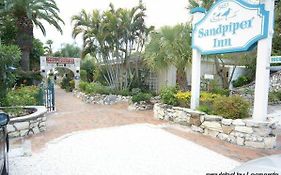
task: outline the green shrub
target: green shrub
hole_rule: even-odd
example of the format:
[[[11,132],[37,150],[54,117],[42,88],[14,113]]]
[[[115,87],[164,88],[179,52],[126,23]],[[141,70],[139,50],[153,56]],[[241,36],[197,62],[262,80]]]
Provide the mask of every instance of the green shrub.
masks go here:
[[[114,92],[113,90],[113,94],[124,96],[131,96],[132,94],[129,89],[124,89],[122,90],[116,91]]]
[[[83,81],[80,81],[79,85],[79,89],[83,92],[85,92],[86,88],[86,87],[88,83]]]
[[[217,97],[213,104],[213,109],[214,114],[220,115],[224,117],[225,118],[234,119],[238,119],[245,118],[249,117],[249,110],[250,106],[249,102],[248,102],[241,97],[239,96],[229,96],[231,97],[219,96],[221,97]]]
[[[272,91],[274,92],[269,92],[269,94],[268,98],[269,102],[277,102],[281,101],[281,91]]]
[[[141,92],[132,96],[132,102],[134,103],[142,101],[149,102],[151,97],[152,97],[152,95],[148,93],[145,93]]]
[[[213,104],[216,99],[216,98],[221,97],[221,95],[207,92],[201,92],[200,97],[200,103],[206,105],[208,105]]]
[[[85,87],[85,93],[90,94],[111,94],[113,92],[111,88],[103,85],[102,84],[97,82],[98,83],[87,83]]]
[[[219,88],[215,88],[213,89],[209,92],[216,94],[227,96],[229,96],[230,92],[230,90],[228,89]]]
[[[213,110],[212,105],[200,105],[197,109],[198,111],[205,112],[207,114],[212,114],[213,112]]]
[[[234,87],[240,87],[244,85],[249,84],[251,81],[248,77],[244,76],[240,76],[238,79],[233,81],[232,84]]]
[[[164,103],[170,105],[174,105],[174,106],[178,104],[178,102],[176,96],[175,96],[177,92],[177,89],[174,87],[165,87],[167,88],[163,88],[160,93],[160,97],[163,104]]]
[[[87,78],[87,71],[82,69],[81,68],[80,73],[81,80],[87,82],[88,81]]]
[[[22,106],[35,105],[39,105],[40,101],[39,92],[39,88],[34,86],[24,86],[26,87],[21,87],[15,90],[9,91],[6,98],[7,104],[5,105],[10,106]]]

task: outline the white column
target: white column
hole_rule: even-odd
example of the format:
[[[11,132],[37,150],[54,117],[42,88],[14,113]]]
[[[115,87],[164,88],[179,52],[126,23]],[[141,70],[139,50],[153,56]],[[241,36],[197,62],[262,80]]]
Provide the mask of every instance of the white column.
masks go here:
[[[195,109],[199,106],[200,94],[201,68],[201,55],[199,51],[195,49],[192,49],[192,70],[191,75],[192,73],[191,82],[191,103],[190,105],[191,109]],[[201,12],[197,12],[193,14],[193,20],[192,22],[193,26],[203,18],[205,14]]]
[[[272,45],[273,30],[274,16],[274,0],[264,0],[263,2],[265,5],[265,9],[270,12],[269,13],[269,24],[268,37],[259,41],[258,44],[257,59],[256,70],[256,74],[255,91],[254,104],[253,119],[258,121],[262,121],[266,120],[267,114],[268,98],[270,71],[267,67],[271,66],[270,65],[270,60]]]

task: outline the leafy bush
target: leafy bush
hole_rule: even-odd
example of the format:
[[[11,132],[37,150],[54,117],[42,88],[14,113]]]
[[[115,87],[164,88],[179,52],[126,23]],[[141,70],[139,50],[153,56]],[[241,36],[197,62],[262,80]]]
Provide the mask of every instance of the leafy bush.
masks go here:
[[[180,92],[177,92],[175,96],[180,106],[185,107],[189,107],[191,96],[191,92],[187,91],[187,92],[178,91]]]
[[[148,93],[145,93],[141,92],[132,96],[132,102],[134,103],[142,101],[149,102],[151,97],[152,97],[152,95]]]
[[[22,106],[35,105],[39,105],[40,101],[39,90],[39,88],[34,86],[24,86],[26,87],[21,87],[15,90],[9,91],[6,98],[7,104],[5,105],[10,106]]]
[[[215,88],[213,89],[209,92],[216,94],[227,96],[229,96],[230,92],[230,90],[228,89],[219,88]]]
[[[80,73],[81,80],[87,82],[88,81],[87,78],[87,71],[82,69],[81,68]]]
[[[206,92],[201,92],[200,97],[200,103],[205,105],[208,104],[212,104],[216,99],[217,98],[221,96],[222,95]]]
[[[207,114],[212,114],[213,112],[213,110],[211,105],[201,105],[196,109],[199,111],[205,112]]]
[[[214,114],[220,115],[226,118],[234,119],[238,119],[245,118],[249,117],[249,110],[250,104],[241,97],[239,96],[229,96],[231,97],[219,96],[221,97],[217,97],[213,104],[213,109]]]
[[[87,83],[85,87],[85,93],[90,94],[111,94],[113,92],[111,88],[103,85],[97,82],[98,83]]]
[[[79,85],[79,89],[83,92],[85,92],[86,88],[86,87],[88,83],[83,81],[80,81]]]
[[[178,103],[176,96],[175,96],[177,92],[177,89],[174,87],[165,87],[167,88],[163,88],[160,93],[161,101],[166,104],[171,105],[177,105]]]
[[[277,102],[281,101],[281,91],[272,91],[274,92],[269,92],[269,98],[268,96],[269,100],[268,98],[269,102]]]
[[[247,84],[251,82],[251,81],[248,77],[244,76],[240,76],[238,79],[233,81],[232,84],[234,87],[240,87]]]
[[[122,89],[124,90],[120,90],[115,92],[112,92],[117,95],[126,96],[131,96],[132,95],[132,91],[131,93],[129,89]]]

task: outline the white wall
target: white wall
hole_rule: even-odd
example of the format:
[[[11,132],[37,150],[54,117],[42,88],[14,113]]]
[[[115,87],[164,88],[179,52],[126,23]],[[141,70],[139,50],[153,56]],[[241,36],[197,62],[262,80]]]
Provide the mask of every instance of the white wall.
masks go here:
[[[175,86],[176,84],[176,67],[172,65],[170,66],[166,69],[161,70],[157,73],[158,81],[158,91],[157,89],[158,93],[160,91],[162,87],[169,86]]]

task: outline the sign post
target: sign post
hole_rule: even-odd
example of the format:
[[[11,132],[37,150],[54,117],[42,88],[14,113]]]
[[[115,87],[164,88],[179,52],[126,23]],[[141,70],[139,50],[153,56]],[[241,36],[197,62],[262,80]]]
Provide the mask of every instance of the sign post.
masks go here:
[[[269,82],[270,76],[270,70],[266,68],[270,66],[270,59],[272,47],[273,27],[274,21],[274,0],[264,0],[264,4],[266,9],[270,12],[269,17],[268,36],[268,37],[263,39],[258,42],[257,60],[256,69],[256,77],[255,88],[254,107],[253,116],[254,120],[262,121],[266,120],[268,103]]]
[[[222,54],[226,53],[243,52],[248,51],[254,47],[258,43],[256,78],[256,82],[254,108],[253,118],[256,120],[266,120],[268,100],[269,76],[269,62],[271,53],[271,49],[273,32],[274,0],[260,0],[259,3],[254,3],[248,0],[221,0],[215,2],[215,3],[208,12],[200,21],[196,14],[194,14],[192,41],[193,54],[192,59],[192,77],[191,108],[194,109],[199,105],[200,81],[200,72],[201,55]]]
[[[191,89],[191,106],[190,104],[191,109],[196,109],[199,105],[200,94],[201,70],[201,54],[198,50],[193,48],[192,51],[192,75],[191,80],[192,84]],[[196,8],[192,10],[193,16],[193,28],[197,22],[198,22],[204,17],[205,13],[206,10],[202,8]]]

